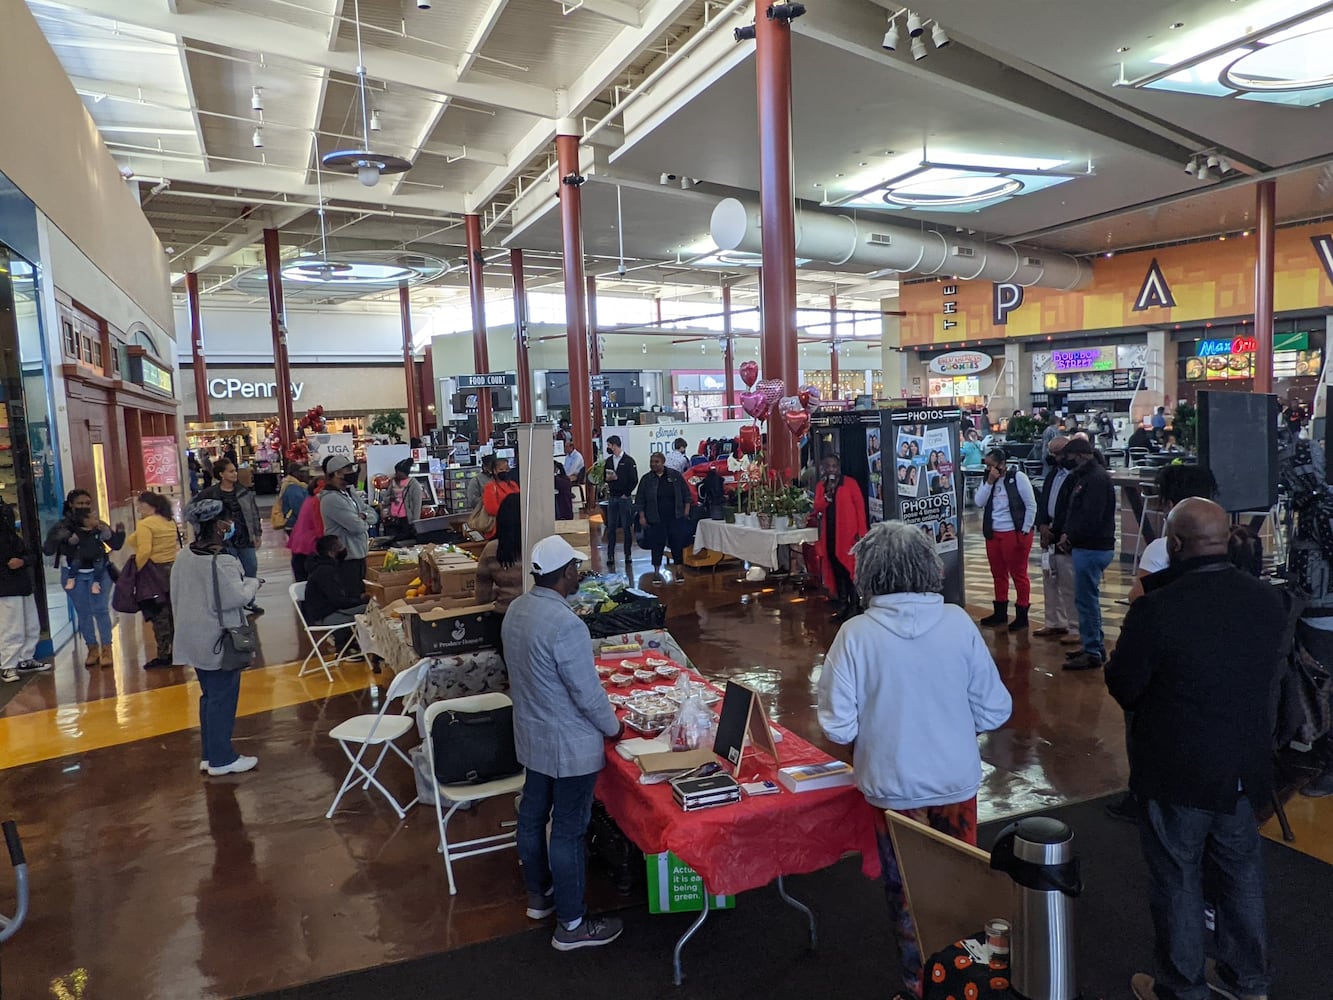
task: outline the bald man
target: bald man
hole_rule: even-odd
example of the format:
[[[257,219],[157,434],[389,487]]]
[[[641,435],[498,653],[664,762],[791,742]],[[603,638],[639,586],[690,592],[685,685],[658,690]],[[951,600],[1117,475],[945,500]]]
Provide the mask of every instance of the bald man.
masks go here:
[[[1074,575],[1072,555],[1056,551],[1056,543],[1063,532],[1065,516],[1073,483],[1071,471],[1060,466],[1062,453],[1069,439],[1061,434],[1051,438],[1046,447],[1046,472],[1037,506],[1036,526],[1042,551],[1042,580],[1045,612],[1043,627],[1033,632],[1033,636],[1055,639],[1068,636],[1071,626],[1077,628],[1077,616],[1074,603]]]
[[[1254,1000],[1267,997],[1268,982],[1262,869],[1255,807],[1271,800],[1275,693],[1285,629],[1286,606],[1275,588],[1233,567],[1226,557],[1230,518],[1213,501],[1190,497],[1172,508],[1165,531],[1174,579],[1132,604],[1104,676],[1111,694],[1133,717],[1130,734],[1131,788],[1141,808],[1140,837],[1150,876],[1150,908],[1155,930],[1155,975],[1137,973],[1130,983],[1138,1000],[1206,1000],[1212,987],[1225,996]],[[1216,907],[1218,962],[1206,964],[1202,870],[1206,857],[1218,873]]]

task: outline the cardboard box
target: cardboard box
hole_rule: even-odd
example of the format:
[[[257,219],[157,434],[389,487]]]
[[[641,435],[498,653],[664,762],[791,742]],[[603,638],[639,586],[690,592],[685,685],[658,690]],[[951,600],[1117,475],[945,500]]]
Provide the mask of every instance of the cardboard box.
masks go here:
[[[388,549],[380,549],[378,550],[370,550],[366,558],[367,571],[372,569],[379,570],[382,566],[388,553]]]
[[[442,567],[438,569],[439,587],[439,595],[444,596],[460,597],[474,595],[476,591],[476,564],[472,563],[466,566]]]
[[[654,774],[666,772],[690,770],[717,761],[717,757],[711,748],[700,748],[696,750],[645,754],[636,758],[640,768],[644,774]]]
[[[409,609],[402,614],[405,631],[417,656],[456,655],[499,646],[500,616],[493,613],[494,604],[465,606],[460,608],[437,607],[427,610]]]
[[[386,586],[407,585],[419,575],[417,566],[411,564],[406,567],[388,571],[381,568],[367,568],[366,575],[367,580]]]
[[[409,588],[405,584],[397,585],[387,585],[367,579],[363,581],[366,594],[382,608],[386,607],[394,602],[405,598]]]

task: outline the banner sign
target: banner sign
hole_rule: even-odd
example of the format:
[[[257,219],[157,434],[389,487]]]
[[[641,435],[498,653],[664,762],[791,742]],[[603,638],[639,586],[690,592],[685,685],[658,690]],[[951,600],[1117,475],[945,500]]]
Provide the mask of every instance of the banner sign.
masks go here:
[[[336,434],[308,434],[306,438],[309,452],[309,464],[312,470],[321,469],[325,459],[333,455],[341,455],[354,462],[354,434],[337,433]]]
[[[179,451],[176,439],[170,436],[146,436],[141,439],[144,461],[145,483],[147,488],[162,487],[176,487],[180,485]]]
[[[503,372],[505,373],[469,374],[456,376],[459,390],[470,389],[504,388],[518,385],[516,373]]]
[[[932,541],[944,564],[944,600],[961,606],[965,603],[962,552],[962,471],[958,448],[961,413],[958,409],[918,409],[885,412],[883,434],[887,453],[892,456],[893,474],[885,477],[892,486],[884,515],[919,527]]]

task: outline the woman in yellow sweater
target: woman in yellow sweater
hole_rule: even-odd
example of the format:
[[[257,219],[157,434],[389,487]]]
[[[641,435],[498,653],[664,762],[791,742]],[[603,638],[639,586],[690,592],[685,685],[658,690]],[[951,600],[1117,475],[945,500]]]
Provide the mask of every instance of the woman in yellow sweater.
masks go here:
[[[170,600],[170,575],[179,547],[177,526],[173,518],[170,500],[157,492],[143,492],[137,499],[137,527],[126,541],[134,556],[139,577],[136,592],[140,598],[140,611],[152,626],[157,648],[155,657],[144,664],[144,670],[173,666],[174,621]]]

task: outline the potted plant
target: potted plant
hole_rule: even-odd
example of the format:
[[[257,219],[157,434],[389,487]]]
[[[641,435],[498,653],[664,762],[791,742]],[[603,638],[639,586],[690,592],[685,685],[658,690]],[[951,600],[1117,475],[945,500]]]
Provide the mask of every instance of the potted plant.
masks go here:
[[[1197,445],[1198,412],[1195,406],[1187,402],[1180,402],[1175,406],[1173,414],[1173,431],[1180,446],[1189,451],[1193,451]]]

